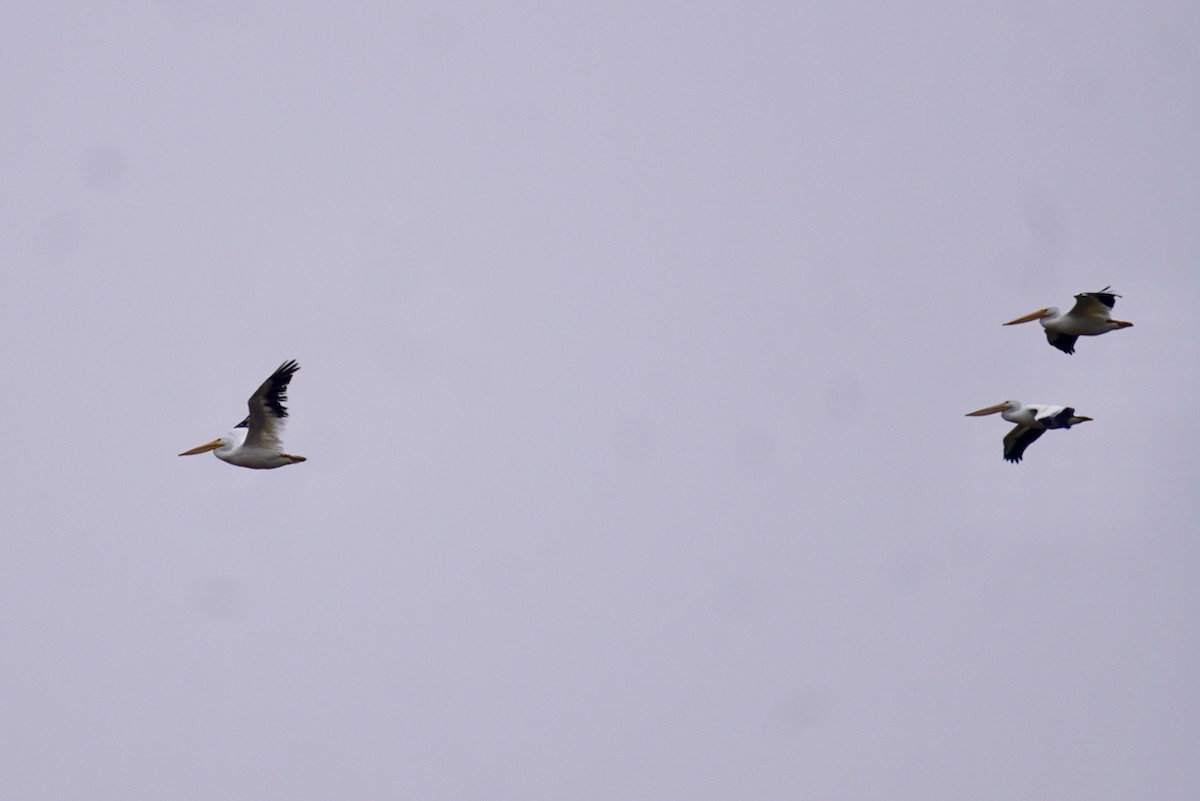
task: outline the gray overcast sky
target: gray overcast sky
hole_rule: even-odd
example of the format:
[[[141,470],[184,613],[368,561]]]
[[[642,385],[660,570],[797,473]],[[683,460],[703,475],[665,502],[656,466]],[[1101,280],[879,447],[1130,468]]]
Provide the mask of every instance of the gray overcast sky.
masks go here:
[[[1200,713],[1196,395],[1200,387],[1200,8],[1194,2],[822,3],[549,2],[333,4],[204,0],[197,2],[15,2],[0,29],[0,237],[5,439],[0,468],[0,798],[28,800],[447,799],[581,801],[1188,799],[1200,798]],[[227,431],[257,384],[286,358],[299,359],[286,445],[308,463],[265,473],[175,454]],[[1048,347],[1037,325],[1002,329],[1002,321],[1111,283],[1133,328],[1082,341],[1072,358]],[[1008,398],[1072,405],[1096,422],[1043,437],[1018,467],[1000,460],[1004,421],[962,415]]]

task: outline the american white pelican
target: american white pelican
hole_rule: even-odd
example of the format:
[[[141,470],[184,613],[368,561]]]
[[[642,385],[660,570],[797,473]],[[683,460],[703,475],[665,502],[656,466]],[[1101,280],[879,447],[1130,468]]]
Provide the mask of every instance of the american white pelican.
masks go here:
[[[191,455],[212,451],[220,459],[234,465],[258,469],[270,469],[305,461],[305,457],[283,453],[280,437],[288,413],[285,407],[287,387],[299,366],[293,359],[281,365],[255,392],[248,400],[249,415],[226,435],[206,444],[184,452],[178,456]]]
[[[1002,403],[969,413],[965,416],[982,416],[998,413],[1006,420],[1017,424],[1004,438],[1004,460],[1015,463],[1020,462],[1027,447],[1035,441],[1048,429],[1069,428],[1073,425],[1092,420],[1092,418],[1076,415],[1073,407],[1033,404],[1023,406],[1019,401],[1009,400]]]
[[[1075,294],[1076,302],[1069,312],[1061,315],[1057,307],[1046,307],[1002,325],[1014,325],[1039,320],[1044,329],[1048,342],[1054,347],[1068,354],[1073,354],[1076,341],[1079,336],[1093,336],[1134,325],[1134,323],[1110,319],[1110,310],[1114,307],[1117,294],[1109,292],[1110,286],[1098,292]]]

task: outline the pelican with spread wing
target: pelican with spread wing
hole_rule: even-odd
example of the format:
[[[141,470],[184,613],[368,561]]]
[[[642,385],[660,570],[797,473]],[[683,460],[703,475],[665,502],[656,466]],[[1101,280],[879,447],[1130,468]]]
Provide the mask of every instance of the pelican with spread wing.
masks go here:
[[[226,435],[206,444],[184,452],[178,456],[191,455],[212,451],[216,457],[231,464],[254,469],[270,469],[305,461],[305,457],[288,454],[283,451],[280,436],[288,413],[285,405],[288,385],[299,366],[293,359],[280,366],[255,392],[248,401],[249,415]]]
[[[1019,401],[1010,400],[969,413],[965,416],[983,416],[998,413],[1006,420],[1017,425],[1004,437],[1004,460],[1014,463],[1020,462],[1026,449],[1048,429],[1068,429],[1073,425],[1092,420],[1092,418],[1077,415],[1072,407],[1036,404],[1022,405]]]
[[[1067,354],[1073,354],[1078,336],[1093,336],[1132,326],[1134,323],[1111,319],[1110,314],[1118,295],[1109,291],[1112,287],[1106,287],[1098,292],[1081,293],[1075,296],[1075,305],[1063,315],[1057,307],[1047,307],[1003,324],[1014,325],[1038,320],[1044,329],[1049,344]]]

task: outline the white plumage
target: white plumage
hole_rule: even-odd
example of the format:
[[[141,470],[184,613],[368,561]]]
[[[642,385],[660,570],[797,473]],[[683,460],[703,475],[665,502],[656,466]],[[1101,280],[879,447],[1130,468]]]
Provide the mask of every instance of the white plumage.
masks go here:
[[[1098,292],[1082,293],[1075,296],[1076,304],[1064,315],[1054,306],[1044,308],[1003,324],[1014,325],[1038,320],[1044,329],[1049,344],[1067,354],[1073,354],[1075,344],[1079,336],[1093,336],[1134,325],[1133,323],[1111,319],[1110,312],[1115,305],[1115,299],[1120,296],[1108,291],[1112,287],[1106,287]]]
[[[968,413],[967,416],[983,416],[998,413],[1006,420],[1017,425],[1004,437],[1004,460],[1015,463],[1020,462],[1027,447],[1039,438],[1046,430],[1063,428],[1067,429],[1076,424],[1092,420],[1092,418],[1075,415],[1074,408],[1053,405],[1035,404],[1023,405],[1017,400],[1009,400],[999,404]]]
[[[178,455],[191,455],[212,451],[216,457],[234,465],[256,469],[270,469],[305,461],[305,457],[288,454],[282,450],[281,433],[288,413],[286,407],[288,385],[299,366],[293,359],[281,365],[269,378],[265,380],[248,400],[249,415],[227,434],[211,442],[184,452]]]

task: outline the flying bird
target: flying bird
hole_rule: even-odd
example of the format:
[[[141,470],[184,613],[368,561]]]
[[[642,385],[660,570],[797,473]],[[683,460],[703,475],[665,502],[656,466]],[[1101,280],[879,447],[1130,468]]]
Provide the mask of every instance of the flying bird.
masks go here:
[[[983,416],[998,413],[1006,420],[1017,425],[1004,437],[1004,460],[1015,463],[1021,462],[1025,450],[1048,429],[1068,429],[1073,425],[1092,420],[1092,418],[1076,415],[1073,407],[1033,404],[1023,406],[1019,401],[1009,400],[1002,403],[969,413],[965,416]]]
[[[270,469],[305,461],[305,457],[283,453],[280,437],[288,412],[284,405],[287,400],[287,388],[299,365],[292,359],[281,365],[254,393],[248,400],[249,415],[226,435],[206,444],[182,453],[178,456],[191,455],[212,451],[217,458],[234,465],[257,469]]]
[[[1014,325],[1039,320],[1044,329],[1049,344],[1067,354],[1073,354],[1076,341],[1079,336],[1094,336],[1134,325],[1133,323],[1111,319],[1110,312],[1118,295],[1109,291],[1112,287],[1106,287],[1098,292],[1075,294],[1075,305],[1065,314],[1060,314],[1058,307],[1047,307],[1003,324]]]

